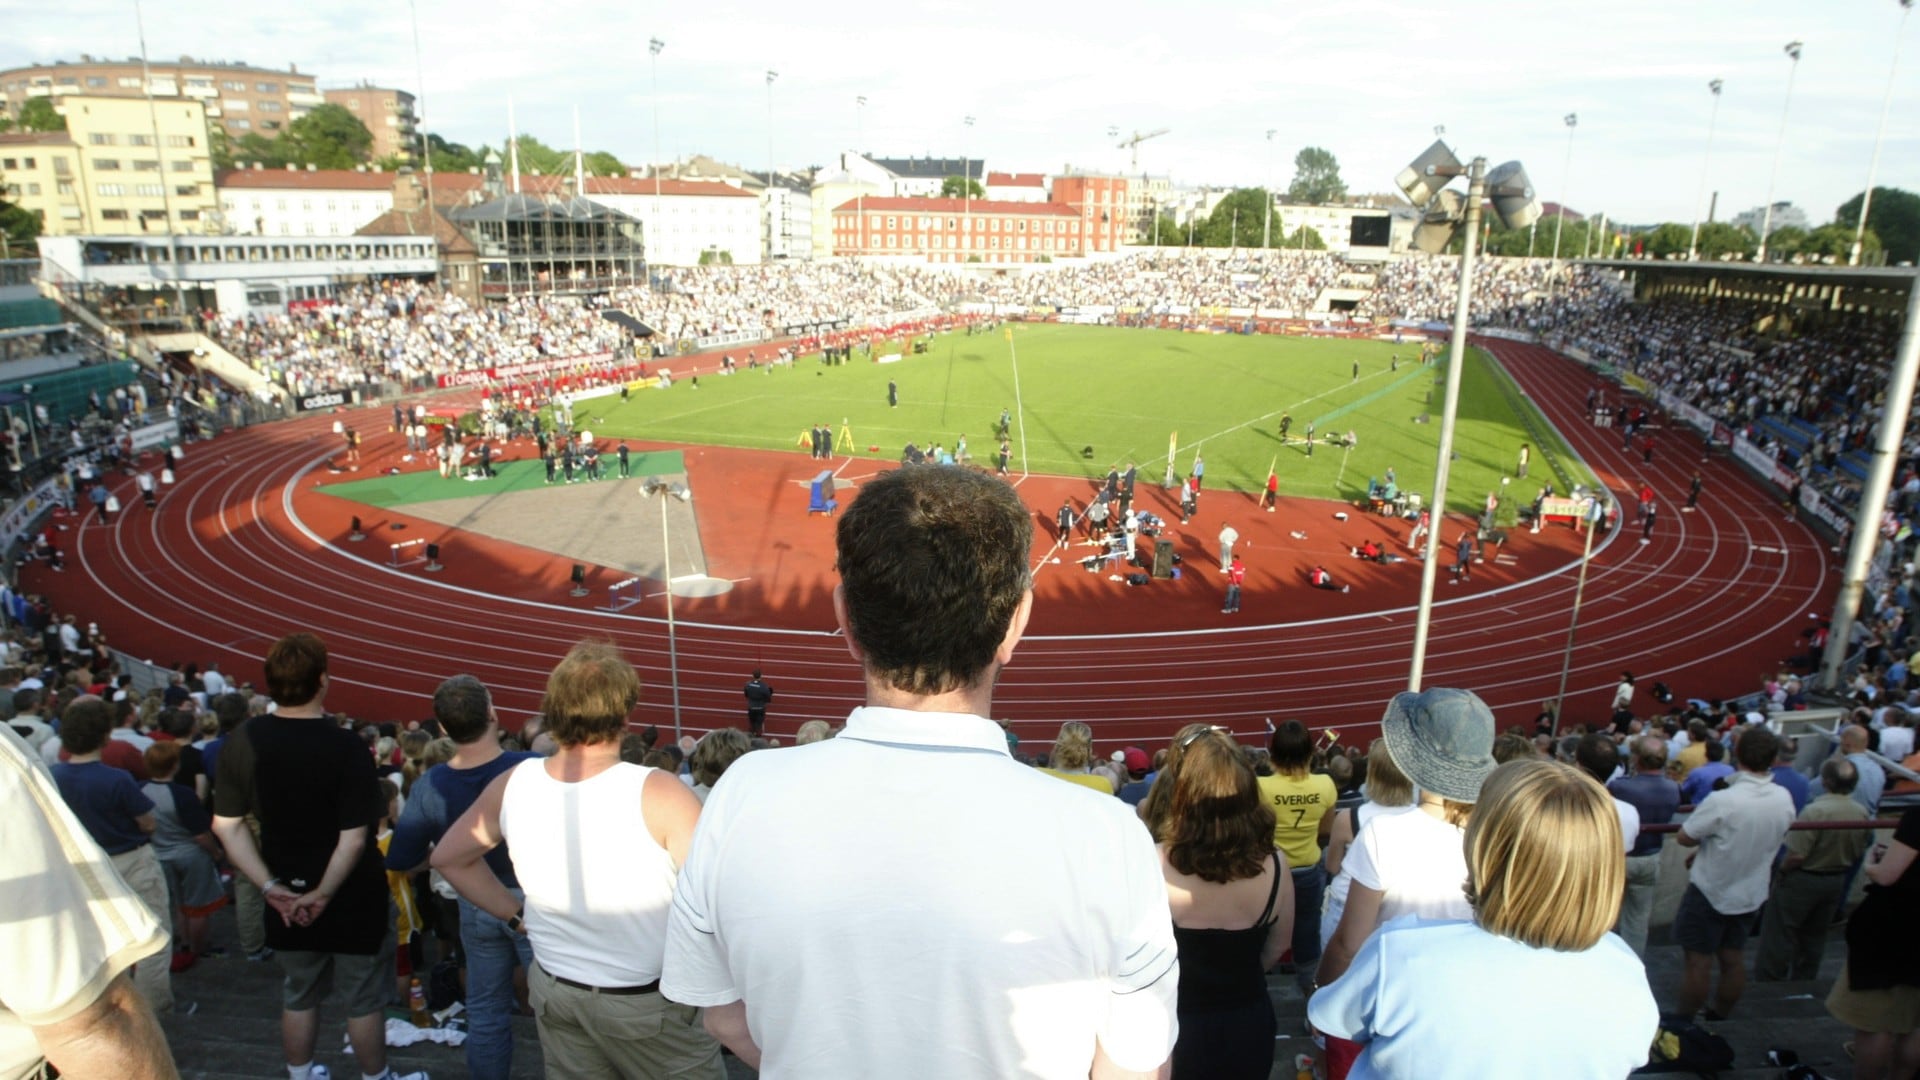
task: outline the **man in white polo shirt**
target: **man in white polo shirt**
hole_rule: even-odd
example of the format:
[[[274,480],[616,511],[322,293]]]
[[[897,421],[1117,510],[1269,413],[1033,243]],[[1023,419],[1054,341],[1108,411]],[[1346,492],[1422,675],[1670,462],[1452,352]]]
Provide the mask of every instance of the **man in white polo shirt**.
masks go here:
[[[1030,614],[1031,517],[1008,486],[983,474],[954,469],[899,469],[869,483],[838,522],[836,616],[865,675],[867,700],[836,739],[739,759],[709,797],[675,893],[661,981],[666,997],[706,1008],[707,1028],[766,1078],[1163,1076],[1176,1036],[1177,961],[1167,897],[1152,839],[1125,804],[1013,762],[1003,730],[990,719],[993,683],[1012,655]]]
[[[1702,1014],[1706,1020],[1725,1020],[1742,994],[1747,978],[1742,951],[1757,912],[1768,898],[1774,856],[1795,818],[1792,796],[1771,778],[1771,768],[1778,751],[1778,738],[1763,726],[1751,725],[1740,729],[1734,755],[1738,768],[1726,787],[1701,803],[1675,836],[1681,846],[1698,848],[1673,927],[1673,935],[1684,951],[1685,965],[1677,1012],[1690,1018],[1706,1003],[1717,957],[1720,978],[1712,1009]]]

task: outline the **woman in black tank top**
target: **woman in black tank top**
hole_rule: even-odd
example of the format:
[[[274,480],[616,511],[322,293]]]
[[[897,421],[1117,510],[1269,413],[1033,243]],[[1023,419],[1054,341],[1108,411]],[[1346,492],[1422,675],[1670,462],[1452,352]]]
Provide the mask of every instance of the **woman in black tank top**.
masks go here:
[[[1284,857],[1273,846],[1273,813],[1260,796],[1256,778],[1241,748],[1221,729],[1200,728],[1182,733],[1174,761],[1155,783],[1171,785],[1157,837],[1168,889],[1181,965],[1178,1011],[1181,1032],[1173,1055],[1174,1075],[1224,1080],[1264,1080],[1271,1071],[1277,1025],[1267,993],[1266,972],[1276,963],[1291,938],[1294,892]]]

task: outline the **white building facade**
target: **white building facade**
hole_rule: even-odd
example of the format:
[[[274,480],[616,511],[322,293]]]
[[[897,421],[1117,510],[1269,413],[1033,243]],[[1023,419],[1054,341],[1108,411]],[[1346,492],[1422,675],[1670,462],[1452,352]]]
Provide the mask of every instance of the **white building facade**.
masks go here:
[[[367,223],[391,210],[393,175],[377,171],[248,168],[224,171],[214,176],[224,234],[251,236],[350,236]]]
[[[659,180],[644,179],[588,177],[586,185],[588,199],[642,221],[646,260],[651,265],[699,265],[703,257],[736,265],[760,264],[764,245],[761,200],[756,194],[720,181]],[[809,214],[800,242],[803,249],[811,246],[811,219]]]
[[[767,260],[811,260],[814,256],[814,208],[809,183],[806,178],[784,173],[775,173],[774,182],[762,194],[762,213],[766,237],[765,249]]]

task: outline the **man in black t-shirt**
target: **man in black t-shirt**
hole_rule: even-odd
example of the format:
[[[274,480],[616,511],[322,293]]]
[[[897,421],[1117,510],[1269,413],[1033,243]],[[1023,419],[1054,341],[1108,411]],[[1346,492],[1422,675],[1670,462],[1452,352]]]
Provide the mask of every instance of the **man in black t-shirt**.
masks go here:
[[[318,1027],[318,1005],[331,985],[346,995],[348,1035],[363,1075],[398,1080],[425,1080],[424,1073],[395,1078],[387,1069],[383,1018],[394,960],[394,939],[383,866],[373,833],[383,812],[373,763],[362,742],[325,712],[323,704],[329,680],[325,645],[311,634],[294,634],[275,643],[265,658],[265,683],[278,711],[249,720],[226,739],[217,759],[214,828],[235,867],[259,888],[267,903],[266,938],[284,968],[282,1038],[292,1075],[310,1076]],[[260,825],[258,846],[244,819],[251,813]]]
[[[773,688],[763,680],[761,669],[755,668],[751,680],[744,686],[744,692],[747,702],[747,717],[751,734],[756,737],[762,736],[767,707],[774,695]]]

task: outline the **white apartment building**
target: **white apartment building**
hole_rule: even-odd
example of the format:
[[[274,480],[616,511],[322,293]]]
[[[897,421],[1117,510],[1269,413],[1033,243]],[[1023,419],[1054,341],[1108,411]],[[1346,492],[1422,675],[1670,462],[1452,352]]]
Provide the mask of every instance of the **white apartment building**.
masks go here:
[[[254,168],[227,170],[215,176],[225,234],[254,236],[348,236],[393,208],[392,175],[378,171],[304,169],[291,166],[279,169]]]
[[[705,254],[724,255],[736,266],[761,263],[764,241],[760,198],[756,194],[724,182],[662,179],[657,182],[651,179],[587,177],[587,198],[642,221],[646,260],[651,265],[698,265]],[[811,216],[804,225],[802,248],[810,246]]]

